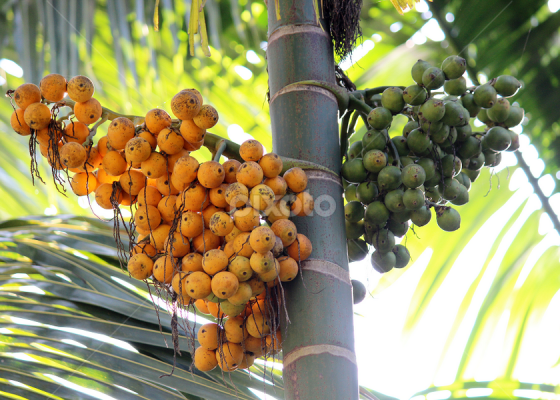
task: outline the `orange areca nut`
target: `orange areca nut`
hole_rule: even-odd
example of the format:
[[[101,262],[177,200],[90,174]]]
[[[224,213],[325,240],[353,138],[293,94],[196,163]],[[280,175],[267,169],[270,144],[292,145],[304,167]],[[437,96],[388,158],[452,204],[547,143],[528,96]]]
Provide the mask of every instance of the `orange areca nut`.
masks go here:
[[[162,251],[166,240],[169,235],[169,231],[171,230],[171,225],[163,224],[154,229],[152,229],[152,233],[150,233],[150,241],[151,245],[155,247],[157,251]],[[150,208],[150,206],[147,207]],[[138,213],[138,211],[135,212]]]
[[[96,147],[91,146],[85,149],[87,158],[77,169],[81,172],[89,172],[97,170],[100,165],[102,161],[102,157],[99,153]]]
[[[192,142],[184,141],[184,145],[183,148],[188,151],[190,152],[195,151],[201,148],[204,144],[204,139],[198,142]]]
[[[82,145],[77,143],[72,142],[64,145],[60,148],[60,159],[63,165],[69,168],[76,168],[80,166],[85,162],[87,158],[87,154],[86,150]]]
[[[312,244],[310,240],[306,236],[302,234],[297,234],[297,238],[286,250],[288,254],[292,258],[297,261],[302,261],[308,258],[312,251]]]
[[[100,154],[102,155],[100,156],[105,156],[108,151],[110,151],[110,149],[108,147],[108,137],[105,135],[99,139],[97,146]]]
[[[201,110],[202,104],[198,96],[194,93],[188,90],[182,90],[174,96],[171,102],[171,108],[172,112],[178,119],[185,120],[189,120],[196,116],[199,112]]]
[[[125,149],[126,145],[135,135],[135,128],[133,122],[129,119],[125,117],[118,117],[113,120],[109,126],[107,135],[110,146],[115,150],[121,150]]]
[[[93,192],[97,187],[97,179],[93,174],[80,172],[74,175],[71,180],[71,187],[74,193],[78,196],[84,196],[89,194]]]
[[[95,122],[101,118],[103,110],[101,104],[94,97],[84,102],[79,102],[75,104],[74,109],[74,113],[77,119],[81,122],[87,125],[91,124]]]
[[[265,340],[262,340],[259,336],[258,338],[250,335],[244,340],[243,346],[247,352],[253,353],[256,357],[260,357],[264,354]]]
[[[228,259],[226,255],[223,250],[217,249],[211,249],[206,252],[202,260],[202,267],[207,274],[211,276],[215,275],[219,272],[224,271],[228,266]]]
[[[239,364],[238,369],[243,370],[249,369],[253,365],[256,358],[256,354],[249,352],[244,352],[244,356],[242,362]]]
[[[282,282],[290,281],[294,279],[297,275],[299,270],[298,263],[294,259],[290,257],[284,256],[279,259],[280,270],[279,273],[279,277]]]
[[[182,204],[185,210],[199,211],[209,205],[209,201],[207,191],[203,186],[197,183],[186,188],[178,197],[178,203]]]
[[[141,189],[145,187],[146,179],[143,174],[139,171],[135,170],[129,170],[124,173],[120,177],[119,181],[124,192],[134,196],[138,195]]]
[[[269,227],[265,226],[260,226],[253,230],[250,235],[250,243],[255,252],[263,254],[268,252],[272,250],[275,244],[276,238],[275,233]]]
[[[252,207],[258,210],[262,211],[268,208],[274,204],[275,198],[275,194],[272,189],[267,186],[263,184],[259,184],[251,189],[249,199]]]
[[[302,217],[307,216],[311,214],[314,208],[314,200],[312,196],[307,192],[301,192],[297,194],[295,201],[291,204],[291,209],[294,215]]]
[[[84,76],[79,75],[74,77],[69,80],[67,84],[67,88],[68,96],[74,101],[78,103],[82,103],[87,101],[91,99],[93,95],[95,90],[93,82],[88,78]]]
[[[257,210],[249,206],[242,209],[234,211],[233,218],[236,227],[240,230],[244,232],[248,232],[252,230],[260,225],[260,215]]]
[[[209,228],[210,226],[210,220],[212,216],[213,215],[218,212],[222,212],[225,210],[217,207],[212,204],[209,203],[208,205],[202,212],[205,228]]]
[[[171,180],[172,176],[167,177],[169,176],[166,174],[158,178],[156,188],[165,196],[172,195],[176,195],[180,192],[179,191],[173,184]]]
[[[208,161],[200,164],[197,175],[199,183],[203,186],[210,189],[215,188],[221,185],[224,180],[225,176],[225,172],[223,166],[219,162],[213,161]]]
[[[155,108],[149,111],[146,115],[145,120],[146,127],[152,134],[156,135],[162,130],[171,126],[172,122],[171,118],[167,112],[163,110]]]
[[[156,280],[163,283],[171,284],[174,274],[177,263],[177,259],[174,258],[168,255],[156,259],[153,268],[153,275]]]
[[[152,274],[154,263],[150,257],[145,254],[134,254],[130,259],[128,263],[127,268],[131,276],[136,279],[141,280],[148,279]]]
[[[258,277],[254,277],[247,281],[247,283],[251,286],[253,298],[259,295],[265,291],[265,284]]]
[[[185,188],[197,178],[197,172],[200,165],[198,161],[193,157],[187,155],[177,159],[173,168],[173,184],[180,190],[185,190]]]
[[[202,105],[197,115],[193,118],[193,122],[199,127],[203,129],[209,129],[213,127],[217,124],[219,117],[217,110],[213,107],[209,105]]]
[[[133,196],[127,193],[124,193],[124,191],[122,191],[122,195],[119,202],[119,205],[125,206],[129,206],[135,203],[136,201],[136,196]]]
[[[191,143],[195,143],[199,142],[204,139],[205,134],[206,130],[199,127],[191,120],[182,120],[180,128],[180,132],[184,140]]]
[[[228,266],[228,271],[232,273],[237,277],[240,282],[244,282],[250,279],[253,274],[253,270],[251,269],[250,262],[249,258],[240,255],[236,255],[230,262]]]
[[[261,183],[263,179],[263,172],[261,167],[257,163],[252,161],[249,161],[242,164],[238,169],[236,177],[237,181],[245,185],[246,187],[251,188]]]
[[[224,324],[224,329],[227,341],[229,342],[241,344],[248,336],[248,333],[245,326],[243,317],[234,317],[228,319]]]
[[[41,93],[40,89],[36,85],[29,83],[24,83],[17,88],[14,93],[13,96],[14,101],[17,106],[24,111],[25,111],[28,106],[35,103],[39,103],[41,100]]]
[[[161,130],[157,137],[157,143],[161,151],[169,155],[175,154],[179,152],[183,149],[184,144],[184,140],[181,135],[174,131],[168,128],[163,128],[165,129]]]
[[[201,214],[202,214],[203,219],[205,228],[210,228],[210,222],[211,218],[215,213],[222,212],[225,210],[220,208],[219,208],[211,204],[208,207],[203,210]]]
[[[203,225],[203,219],[201,215],[196,213],[192,211],[187,211],[182,214],[180,225],[180,229],[182,234],[187,237],[193,238],[202,234],[204,228]]]
[[[217,207],[222,208],[228,207],[228,203],[225,196],[225,193],[229,185],[222,183],[221,185],[217,187],[210,190],[209,193],[209,198],[211,203]]]
[[[213,370],[218,364],[217,358],[216,356],[216,352],[212,350],[208,350],[202,347],[198,347],[195,351],[194,356],[194,364],[197,369],[203,372],[207,372]]]
[[[134,215],[135,220],[135,224],[142,229],[147,230],[154,230],[160,226],[161,222],[161,216],[159,210],[155,207],[151,205],[142,206],[137,209]]]
[[[223,330],[221,326],[215,323],[207,323],[200,327],[197,333],[197,339],[201,347],[208,350],[213,350],[217,349],[221,340],[220,339],[223,334]]]
[[[225,192],[225,197],[226,201],[231,207],[238,208],[243,206],[248,203],[249,197],[249,191],[247,187],[243,184],[238,182],[236,182],[229,185]]]
[[[279,353],[282,349],[282,339],[280,330],[278,330],[265,337],[266,345],[267,350],[268,349],[269,353],[274,355]]]
[[[241,256],[249,258],[254,252],[250,244],[250,232],[242,232],[234,239],[233,244],[236,255],[241,255]]]
[[[172,285],[174,292],[178,294],[179,301],[183,304],[187,305],[191,302],[191,298],[188,294],[186,284],[187,276],[184,272],[178,271],[174,276],[172,280]]]
[[[273,266],[273,267],[270,271],[259,274],[259,279],[264,282],[269,283],[271,283],[277,279],[279,274],[280,268],[278,261],[278,260],[274,259]]]
[[[225,241],[228,242],[233,242],[233,240],[243,231],[241,231],[234,225],[233,229],[232,230],[229,234],[225,236]]]
[[[232,219],[227,213],[223,212],[216,212],[211,216],[209,224],[210,229],[215,235],[220,236],[225,236],[233,230],[234,223]]]
[[[48,131],[48,127],[40,130],[36,131],[36,137],[37,141],[40,145],[41,146],[49,146],[50,139],[50,135]],[[24,120],[23,123],[25,123]],[[17,124],[17,119],[16,122]]]
[[[267,318],[264,317],[263,314],[254,312],[246,319],[246,326],[249,334],[256,338],[262,338],[270,333],[270,327]]]
[[[307,187],[308,179],[306,174],[301,168],[297,167],[293,167],[286,171],[283,177],[285,179],[288,186],[293,192],[298,193],[303,191]]]
[[[243,142],[240,147],[239,151],[241,158],[245,161],[259,161],[263,156],[264,150],[262,144],[256,140],[252,139]]]
[[[223,371],[230,372],[236,370],[241,363],[244,355],[242,347],[238,344],[228,342],[224,342],[216,352],[217,362],[218,360],[218,365]]]
[[[289,246],[296,240],[297,230],[294,223],[286,219],[277,220],[270,226],[275,235],[279,237],[282,241],[282,245],[283,244],[285,248]]]
[[[111,197],[113,190],[112,184],[108,183],[101,183],[100,185],[98,181],[98,186],[95,191],[95,198],[96,202],[101,208],[106,209],[112,209],[113,207],[111,201]],[[117,190],[115,198],[116,198],[118,203],[119,196],[122,196],[120,188]]]
[[[25,108],[24,115],[24,122],[28,125],[30,129],[39,130],[48,127],[51,117],[50,109],[44,104],[40,103],[33,103]]]
[[[24,116],[24,109],[17,109],[12,113],[10,121],[12,129],[17,133],[22,136],[27,136],[31,134],[30,128],[25,121]]]
[[[187,156],[191,153],[183,148],[182,150],[177,153],[171,155],[167,155],[168,165],[168,170],[171,174],[173,171],[174,167],[177,162],[181,157]]]
[[[223,318],[225,315],[223,311],[221,310],[220,303],[215,303],[211,301],[207,301],[207,305],[209,312],[213,317],[218,318]]]
[[[200,312],[203,314],[210,314],[206,301],[203,299],[198,299],[194,303],[199,312]]]
[[[287,204],[287,202],[283,200],[278,200],[275,204],[265,211],[265,213],[270,223],[273,223],[279,220],[288,219],[290,215],[290,208]]]
[[[96,172],[98,183],[102,184],[106,183],[111,184],[119,180],[119,176],[114,176],[108,175],[104,168],[99,168]]]
[[[287,184],[285,179],[278,175],[277,177],[265,179],[263,183],[267,186],[272,189],[272,190],[276,196],[276,200],[280,200],[285,195],[288,190],[288,184]]]
[[[237,182],[236,176],[238,170],[241,165],[242,164],[238,161],[234,159],[230,159],[225,162],[224,162],[223,166],[225,171],[225,179],[224,179],[226,183],[232,183]]]
[[[73,121],[67,125],[64,130],[64,140],[67,142],[76,142],[82,144],[85,142],[90,133],[89,128],[84,123],[80,122],[75,122]]]
[[[152,152],[147,159],[141,163],[141,170],[143,174],[147,177],[152,179],[156,179],[166,175],[168,171],[166,158],[158,152]]]
[[[275,260],[273,255],[270,251],[263,254],[255,252],[251,255],[250,260],[250,265],[253,271],[258,274],[262,274],[270,272],[274,268],[275,264]]]
[[[204,233],[194,238],[192,244],[194,250],[201,254],[211,249],[216,249],[220,247],[221,241],[220,237],[215,235],[207,228]]]
[[[283,163],[281,159],[277,154],[273,153],[266,154],[260,159],[259,164],[263,171],[264,176],[269,179],[277,177],[281,172],[283,167]]]
[[[157,206],[159,212],[160,212],[162,219],[166,222],[170,224],[172,223],[175,217],[175,213],[177,209],[176,202],[177,196],[173,195],[168,196],[164,196],[159,202]]]
[[[226,299],[230,297],[236,293],[238,289],[239,283],[238,278],[232,273],[227,271],[223,271],[217,273],[212,279],[211,284],[212,290],[215,296],[222,299]]]
[[[233,247],[233,243],[231,240],[230,242],[226,242],[226,243],[223,249],[224,252],[228,258],[228,259],[232,257],[233,256],[235,252]]]
[[[127,164],[125,160],[119,152],[113,150],[106,153],[106,154],[103,158],[102,165],[103,163],[103,168],[108,175],[115,176],[119,176],[123,174],[127,169]]]
[[[152,152],[152,149],[148,141],[140,137],[135,137],[128,141],[125,147],[125,155],[127,163],[136,163],[146,161],[150,156]]]
[[[132,255],[137,254],[144,254],[148,256],[149,257],[154,257],[157,253],[156,249],[150,244],[148,243],[140,243],[134,247],[131,253]]]
[[[53,73],[45,76],[41,80],[39,85],[41,94],[45,99],[51,102],[57,102],[63,99],[67,89],[67,82],[65,78],[61,75]]]
[[[195,88],[186,88],[188,89],[183,89],[184,91],[188,91],[194,94],[198,99],[200,104],[202,105],[203,103],[203,98],[200,92],[200,91]]]
[[[176,231],[172,236],[168,237],[164,245],[164,249],[167,254],[171,254],[175,257],[182,257],[189,253],[190,249],[190,244],[188,238],[184,237],[181,233]]]
[[[155,136],[153,134],[146,130],[141,130],[138,134],[137,136],[142,138],[146,140],[150,145],[152,150],[155,150],[157,146],[157,140]]]
[[[141,206],[149,205],[157,207],[162,198],[161,193],[155,187],[151,186],[146,186],[142,188],[138,194],[138,205]]]
[[[201,299],[205,298],[212,293],[211,284],[211,278],[204,272],[200,271],[196,271],[188,275],[187,280],[187,292],[191,298],[196,299]]]
[[[188,253],[182,260],[182,271],[188,273],[199,271],[204,271],[202,266],[203,258],[201,254],[197,253]]]
[[[232,304],[237,306],[241,306],[245,305],[249,301],[252,296],[252,291],[251,287],[248,283],[244,282],[240,282],[238,289],[235,294],[234,294],[227,299]]]

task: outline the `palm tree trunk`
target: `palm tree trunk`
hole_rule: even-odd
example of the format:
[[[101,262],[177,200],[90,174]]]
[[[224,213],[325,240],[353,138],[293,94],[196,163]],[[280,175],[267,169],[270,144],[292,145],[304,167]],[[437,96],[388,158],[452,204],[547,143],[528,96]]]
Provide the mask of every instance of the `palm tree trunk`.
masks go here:
[[[341,180],[337,175],[312,169],[308,174],[308,189],[316,200],[314,216],[294,219],[299,232],[309,237],[313,245],[313,252],[308,260],[301,263],[303,277],[286,286],[286,299],[289,321],[284,320],[282,333],[286,332],[283,345],[284,363],[283,371],[286,399],[293,400],[358,399],[357,369],[354,346],[352,299],[346,248]],[[267,51],[270,95],[270,109],[274,150],[281,155],[310,161],[323,165],[336,172],[340,171],[339,141],[336,100],[330,92],[316,87],[302,85],[286,88],[291,83],[307,80],[335,82],[333,49],[328,29],[318,21],[313,0],[275,0],[269,0],[269,38]]]

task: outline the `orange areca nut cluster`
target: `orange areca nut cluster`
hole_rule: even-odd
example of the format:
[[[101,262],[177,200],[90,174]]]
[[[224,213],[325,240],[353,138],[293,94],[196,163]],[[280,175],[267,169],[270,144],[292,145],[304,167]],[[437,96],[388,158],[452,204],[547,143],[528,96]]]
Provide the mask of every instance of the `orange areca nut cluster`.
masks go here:
[[[308,180],[302,169],[291,168],[282,176],[283,163],[278,155],[271,153],[264,155],[264,147],[257,140],[248,140],[240,146],[240,155],[244,163],[231,159],[224,162],[208,161],[202,163],[188,154],[177,159],[170,175],[164,177],[173,191],[162,193],[147,186],[139,197],[135,220],[136,228],[140,235],[140,244],[133,249],[128,268],[132,276],[138,279],[150,278],[157,284],[171,286],[181,304],[195,306],[200,313],[212,315],[220,321],[200,327],[197,338],[200,345],[196,350],[194,358],[195,365],[199,370],[208,371],[218,366],[225,371],[249,368],[257,357],[275,355],[280,349],[279,314],[280,300],[278,284],[293,280],[299,272],[299,262],[309,257],[312,249],[309,239],[297,231],[296,226],[289,219],[290,215],[307,215],[313,210],[313,198],[305,190]],[[181,98],[196,102],[196,97],[181,93]]]
[[[203,146],[207,130],[216,125],[219,113],[211,106],[204,104],[200,91],[186,88],[174,96],[170,104],[175,120],[163,109],[151,109],[139,125],[133,122],[140,119],[107,113],[93,97],[94,85],[87,77],[78,76],[66,81],[61,75],[51,74],[42,80],[39,86],[23,84],[12,94],[17,108],[12,116],[12,128],[21,135],[31,135],[30,146],[35,140],[55,171],[66,171],[74,194],[82,196],[94,193],[96,203],[103,209],[115,210],[115,225],[121,217],[120,207],[127,207],[132,213],[130,224],[130,255],[123,257],[130,275],[164,290],[180,305],[197,309],[200,313],[212,315],[220,323],[201,326],[198,335],[199,345],[194,356],[195,367],[206,372],[218,366],[225,371],[249,368],[257,357],[274,355],[280,351],[279,313],[282,302],[281,283],[292,281],[299,273],[299,263],[310,256],[312,249],[311,241],[297,230],[289,216],[308,216],[314,209],[313,197],[306,191],[307,177],[302,169],[294,167],[281,174],[284,167],[281,157],[273,153],[264,154],[264,147],[257,140],[249,140],[240,145],[239,156],[243,163],[234,159],[219,163],[221,152],[213,161],[199,162],[191,153]],[[107,132],[94,146],[90,141],[98,125],[90,130],[89,125],[103,117],[111,116]],[[56,120],[58,106],[74,104],[75,121],[68,119],[64,125]],[[65,102],[65,94],[75,103]],[[51,109],[45,103],[54,103]]]

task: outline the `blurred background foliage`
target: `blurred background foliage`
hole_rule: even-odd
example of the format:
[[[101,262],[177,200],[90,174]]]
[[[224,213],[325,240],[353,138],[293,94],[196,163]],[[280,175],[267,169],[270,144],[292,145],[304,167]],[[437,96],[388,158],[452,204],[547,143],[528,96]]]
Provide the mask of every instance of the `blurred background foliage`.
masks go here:
[[[514,157],[507,157],[493,175],[483,173],[470,192],[470,203],[460,208],[463,219],[461,230],[446,234],[433,225],[408,233],[406,240],[415,262],[405,269],[381,276],[372,271],[368,260],[351,265],[352,276],[365,281],[372,294],[355,309],[360,384],[400,399],[418,395],[416,400],[475,397],[560,399],[560,292],[559,237]],[[96,97],[107,107],[123,113],[142,115],[155,106],[166,109],[172,96],[182,88],[195,87],[220,111],[220,121],[212,132],[240,143],[251,135],[272,151],[267,98],[266,45],[267,35],[267,11],[265,2],[248,0],[207,0],[205,8],[212,57],[204,57],[197,43],[195,57],[188,57],[187,25],[190,7],[189,0],[160,0],[158,33],[153,28],[155,0],[0,0],[0,85],[5,92],[24,82],[36,83],[49,71],[71,76],[84,73],[96,82]],[[359,88],[411,84],[410,68],[419,57],[438,64],[451,53],[465,57],[480,81],[503,74],[514,74],[524,85],[514,99],[527,111],[522,130],[522,154],[556,212],[560,214],[560,194],[554,194],[560,165],[560,128],[558,121],[560,62],[560,0],[435,0],[431,3],[420,2],[415,10],[400,16],[389,1],[364,0],[361,25],[364,37],[349,59],[337,61]],[[47,178],[47,185],[31,186],[27,141],[9,130],[10,105],[7,100],[0,102],[0,218],[63,214],[90,215],[85,198],[61,197]],[[7,259],[0,266],[0,291],[25,305],[13,308],[3,305],[1,318],[13,317],[1,328],[13,332],[31,300],[22,287],[38,287],[50,276],[45,268],[62,268],[55,259],[43,260],[37,251],[18,245],[5,247]],[[94,254],[97,245],[84,232],[93,222],[73,221],[80,228],[69,240],[60,227],[3,227],[12,243],[14,233],[45,248],[62,243],[67,254]],[[116,311],[98,304],[96,312],[79,297],[67,298],[70,294],[41,289],[70,313],[86,312],[102,321],[115,319],[114,311],[126,315],[126,307]],[[130,289],[126,276],[115,269],[108,279],[123,293]],[[16,371],[40,372],[36,363],[24,357],[11,367]],[[14,335],[0,330],[0,349],[14,349]],[[181,391],[188,398],[214,398],[215,393]],[[50,326],[78,324],[70,319],[47,322]],[[13,268],[36,269],[26,278]],[[60,349],[62,339],[77,340],[62,336],[49,344]],[[35,293],[33,301],[45,304],[44,294]],[[401,134],[399,121],[393,126],[392,135]],[[364,132],[362,126],[351,140],[358,140]],[[156,357],[170,367],[169,356]],[[13,284],[13,280],[32,279],[26,284]],[[203,150],[198,157],[207,158],[210,152]],[[42,164],[43,176],[48,176],[46,165]],[[106,287],[102,284],[97,290],[102,295]],[[132,340],[134,349],[142,345]],[[148,374],[140,379],[151,382]],[[0,385],[14,387],[3,380]]]

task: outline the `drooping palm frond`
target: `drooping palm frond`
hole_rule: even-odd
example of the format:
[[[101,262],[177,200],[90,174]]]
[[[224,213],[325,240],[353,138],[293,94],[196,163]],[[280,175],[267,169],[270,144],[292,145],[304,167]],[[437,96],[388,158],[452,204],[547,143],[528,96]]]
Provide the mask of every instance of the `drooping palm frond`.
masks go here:
[[[131,278],[119,269],[111,227],[92,219],[70,217],[10,220],[0,225],[0,359],[0,393],[19,395],[43,392],[62,398],[76,399],[85,397],[122,399],[126,398],[251,399],[258,398],[250,389],[268,393],[271,398],[283,398],[281,375],[270,370],[265,374],[262,365],[256,364],[250,373],[239,371],[226,375],[215,370],[205,374],[192,368],[192,344],[185,337],[185,328],[191,336],[203,319],[199,316],[183,324],[182,336],[179,340],[181,355],[177,357],[177,367],[173,370],[171,320],[163,299],[159,301],[156,294],[148,292],[144,283]]]

